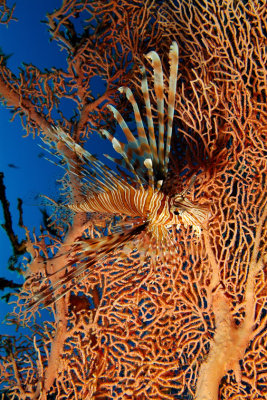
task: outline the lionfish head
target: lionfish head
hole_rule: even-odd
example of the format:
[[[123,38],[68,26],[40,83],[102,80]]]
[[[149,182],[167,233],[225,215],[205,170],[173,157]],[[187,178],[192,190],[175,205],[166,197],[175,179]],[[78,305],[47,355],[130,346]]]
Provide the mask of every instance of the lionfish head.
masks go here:
[[[185,226],[191,225],[195,231],[201,233],[201,227],[205,221],[209,218],[210,215],[209,206],[205,205],[201,205],[192,203],[187,197],[188,193],[194,184],[197,176],[193,176],[187,188],[181,192],[173,196],[171,200],[170,206],[170,210],[174,215],[178,215]]]

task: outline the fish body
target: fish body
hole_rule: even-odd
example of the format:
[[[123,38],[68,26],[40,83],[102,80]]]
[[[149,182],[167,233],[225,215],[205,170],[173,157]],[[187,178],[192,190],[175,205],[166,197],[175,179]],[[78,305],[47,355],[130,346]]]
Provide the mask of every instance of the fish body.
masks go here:
[[[137,103],[131,90],[126,87],[120,87],[120,92],[125,94],[132,106],[136,124],[136,133],[132,132],[121,114],[111,105],[107,106],[120,126],[126,138],[126,143],[121,142],[106,130],[101,130],[101,134],[109,139],[115,151],[120,155],[120,159],[115,159],[108,155],[105,156],[133,176],[131,184],[124,179],[118,174],[111,170],[72,140],[67,134],[59,129],[57,134],[78,156],[89,164],[90,186],[86,199],[80,203],[75,203],[67,206],[75,212],[103,213],[115,216],[139,217],[143,221],[148,221],[147,229],[153,231],[153,226],[161,226],[165,228],[175,225],[179,228],[180,224],[192,225],[198,235],[201,231],[201,225],[207,214],[207,208],[202,206],[196,206],[185,197],[192,185],[187,189],[175,196],[170,196],[164,192],[163,187],[167,176],[175,105],[175,99],[178,68],[178,48],[177,43],[173,42],[170,48],[169,59],[170,67],[169,86],[167,92],[168,101],[166,117],[164,113],[164,87],[163,70],[160,58],[156,52],[152,51],[146,56],[151,60],[154,73],[154,91],[157,103],[157,126],[154,122],[155,116],[152,116],[152,110],[145,68],[140,66],[142,76],[141,87],[143,95],[146,113],[146,122],[142,117]]]
[[[70,209],[76,212],[98,212],[107,213],[111,215],[121,216],[140,217],[152,224],[159,225],[175,225],[179,224],[179,217],[173,214],[170,210],[171,198],[161,191],[145,190],[144,188],[136,189],[129,187],[127,188],[119,189],[98,194],[87,199],[82,203],[70,205]]]
[[[121,128],[126,138],[126,143],[120,141],[106,129],[98,132],[110,141],[114,149],[120,157],[116,159],[108,155],[105,156],[126,172],[127,177],[112,170],[73,140],[70,134],[57,127],[53,127],[53,133],[58,138],[59,149],[61,142],[68,147],[84,166],[83,177],[86,187],[86,198],[81,202],[66,205],[75,213],[98,213],[104,216],[124,218],[131,223],[122,225],[120,233],[114,231],[111,235],[95,238],[81,238],[73,244],[73,252],[72,263],[79,265],[65,274],[64,279],[53,284],[52,297],[50,289],[39,294],[35,304],[43,301],[47,304],[55,301],[69,290],[72,286],[62,287],[73,280],[79,281],[86,271],[113,251],[132,242],[138,245],[138,239],[143,252],[146,243],[146,257],[159,257],[166,253],[163,246],[169,249],[171,254],[173,242],[169,236],[169,228],[174,226],[178,229],[182,223],[187,226],[191,225],[198,236],[201,234],[201,226],[208,214],[207,208],[193,204],[187,197],[187,193],[193,185],[195,178],[191,181],[188,188],[171,196],[163,190],[168,171],[169,157],[171,142],[178,69],[178,48],[177,43],[173,42],[170,48],[169,57],[170,69],[169,84],[167,92],[167,113],[164,115],[164,87],[163,70],[160,58],[156,52],[152,51],[147,56],[151,61],[154,74],[154,92],[157,103],[157,124],[154,123],[155,116],[152,111],[145,68],[140,67],[142,77],[141,84],[146,114],[145,120],[143,120],[137,103],[131,90],[126,87],[120,87],[120,92],[125,94],[132,106],[136,124],[136,133],[132,132],[123,117],[116,108],[110,105],[107,106]],[[68,159],[69,173],[76,174],[76,164]],[[57,290],[59,295],[54,295]]]

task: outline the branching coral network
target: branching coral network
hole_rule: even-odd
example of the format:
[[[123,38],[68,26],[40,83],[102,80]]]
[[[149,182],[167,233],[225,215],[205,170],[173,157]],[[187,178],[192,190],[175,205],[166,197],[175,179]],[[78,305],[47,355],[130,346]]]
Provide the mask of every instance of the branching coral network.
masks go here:
[[[23,399],[191,399],[202,400],[231,399],[264,399],[266,395],[266,284],[266,144],[267,118],[266,91],[267,5],[265,1],[152,1],[91,1],[65,0],[59,9],[47,16],[52,39],[69,54],[67,71],[53,69],[45,74],[33,66],[25,66],[18,77],[13,74],[5,57],[1,55],[0,74],[0,92],[3,103],[19,115],[28,135],[40,136],[53,155],[58,156],[65,171],[61,181],[62,203],[50,200],[56,211],[38,235],[25,227],[25,252],[31,255],[31,263],[25,263],[26,279],[10,317],[23,333],[23,326],[31,328],[32,336],[3,337],[1,344],[1,376],[9,397]],[[130,122],[133,114],[127,100],[118,94],[118,87],[131,87],[143,114],[140,65],[148,69],[148,87],[153,88],[153,74],[145,55],[154,50],[159,54],[162,63],[164,87],[168,87],[169,67],[168,55],[171,42],[179,43],[179,67],[169,167],[165,185],[166,192],[171,196],[191,187],[187,194],[190,204],[208,205],[208,218],[201,221],[201,235],[196,235],[190,224],[169,227],[174,250],[152,260],[146,255],[147,237],[118,246],[84,271],[71,282],[71,289],[58,296],[58,301],[46,303],[49,315],[39,306],[27,309],[27,304],[41,293],[48,293],[75,268],[79,270],[85,260],[75,255],[82,240],[96,240],[114,234],[114,227],[119,222],[101,213],[72,213],[66,205],[83,202],[88,194],[84,180],[86,161],[56,134],[55,125],[66,131],[77,149],[90,148],[90,140],[99,128],[115,132],[116,127],[112,114],[107,111],[107,103],[112,105]],[[76,108],[73,118],[66,118],[60,107],[60,99],[71,99]],[[101,77],[106,84],[103,93],[95,95],[91,85],[94,77]],[[12,23],[12,10],[0,5],[1,21]],[[156,126],[157,96],[151,91],[152,115]],[[77,31],[77,21],[83,21],[84,32]],[[123,230],[130,221],[121,219],[119,227]],[[123,179],[127,179],[122,167],[117,172]]]

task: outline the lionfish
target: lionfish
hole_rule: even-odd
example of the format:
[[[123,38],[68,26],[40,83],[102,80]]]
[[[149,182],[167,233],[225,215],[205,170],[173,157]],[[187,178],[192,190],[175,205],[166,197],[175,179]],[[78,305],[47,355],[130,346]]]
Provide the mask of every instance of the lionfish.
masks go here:
[[[76,278],[76,283],[84,276],[84,272],[98,262],[103,260],[107,255],[127,244],[133,243],[138,248],[148,243],[146,250],[147,257],[153,257],[161,256],[166,247],[168,252],[172,243],[169,233],[169,229],[174,226],[178,229],[181,223],[192,226],[198,236],[201,231],[201,226],[207,215],[207,207],[194,205],[186,196],[193,185],[195,177],[191,180],[188,188],[179,193],[169,196],[163,188],[167,177],[174,115],[179,53],[177,43],[173,42],[170,48],[169,57],[170,70],[168,94],[167,116],[164,115],[164,81],[162,64],[158,54],[153,50],[146,55],[151,61],[153,70],[154,90],[157,103],[157,124],[154,123],[146,73],[144,66],[140,67],[142,79],[141,88],[146,114],[146,124],[142,119],[139,107],[130,88],[121,86],[120,92],[125,94],[132,107],[135,119],[137,134],[133,134],[119,111],[111,105],[107,106],[124,133],[128,143],[121,142],[108,131],[103,129],[100,134],[110,140],[115,151],[120,155],[118,159],[105,155],[120,168],[126,169],[127,175],[115,172],[78,144],[66,133],[60,128],[53,128],[59,140],[66,144],[73,152],[78,159],[87,165],[84,173],[86,180],[87,197],[83,202],[68,205],[68,208],[77,213],[96,213],[111,217],[117,217],[118,221],[122,219],[124,223],[118,223],[120,231],[115,231],[111,234],[96,238],[82,238],[73,244],[74,255],[71,263],[82,261],[78,266],[65,274],[63,278],[54,284],[52,290],[54,295],[51,300],[51,288],[40,293],[35,300],[35,304],[42,302],[49,304],[55,301],[72,288],[64,286]],[[54,294],[61,288],[59,296]]]

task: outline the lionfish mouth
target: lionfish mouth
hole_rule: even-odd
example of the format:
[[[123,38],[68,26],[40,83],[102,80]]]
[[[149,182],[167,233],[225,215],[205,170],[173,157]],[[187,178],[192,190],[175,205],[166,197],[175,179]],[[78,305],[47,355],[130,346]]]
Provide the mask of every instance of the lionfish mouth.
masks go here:
[[[170,210],[173,214],[182,216],[180,217],[186,225],[189,224],[201,226],[205,220],[206,220],[210,217],[209,206],[205,205],[197,205],[191,202],[186,196],[193,186],[196,180],[196,174],[191,179],[187,188],[186,188],[181,192],[174,196],[171,201]]]
[[[175,215],[179,215],[184,223],[185,225],[189,224],[201,226],[209,217],[210,215],[208,206],[197,205],[192,203],[189,199],[183,197],[179,197],[181,198],[174,200],[172,205],[170,209]]]

